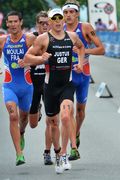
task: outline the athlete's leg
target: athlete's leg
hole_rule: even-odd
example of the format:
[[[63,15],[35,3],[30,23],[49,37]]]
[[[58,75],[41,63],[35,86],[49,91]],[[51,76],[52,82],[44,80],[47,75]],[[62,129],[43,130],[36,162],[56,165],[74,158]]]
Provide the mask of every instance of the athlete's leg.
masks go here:
[[[69,170],[71,169],[71,165],[68,160],[67,152],[68,138],[69,140],[69,137],[72,142],[73,140],[76,147],[75,138],[76,140],[75,132],[75,128],[74,131],[71,129],[71,116],[73,116],[73,102],[70,100],[66,99],[64,100],[63,100],[60,107],[61,123],[61,129],[62,135],[61,133],[62,137],[61,136],[62,140],[62,146],[60,154],[60,158],[57,161],[60,163],[57,163],[55,168],[57,173],[59,173],[63,171],[64,170]],[[62,166],[60,165],[61,163],[62,165]]]
[[[59,126],[59,122],[58,115],[56,115],[52,117],[47,117],[48,121],[50,122],[51,130],[51,134],[52,140],[54,147],[55,150],[58,150],[60,147],[59,141],[60,135]]]
[[[46,123],[45,136],[45,146],[46,148],[44,149],[49,150],[51,149],[52,141],[52,128],[48,118],[46,116]]]
[[[60,146],[59,137],[60,139],[59,123],[58,115],[60,110],[60,107],[59,94],[56,93],[56,96],[54,91],[49,91],[48,87],[45,83],[45,90],[44,88],[45,96],[44,95],[45,112],[46,112],[48,125],[50,124],[51,128],[51,132],[52,140],[54,146],[54,150],[56,155],[56,163],[58,158],[58,162],[59,160],[59,154],[61,149]]]
[[[39,112],[38,112],[34,114],[29,114],[29,123],[31,128],[33,128],[37,127],[38,123],[39,116]]]
[[[25,129],[28,123],[28,112],[25,112],[19,109],[19,120],[20,134],[20,142],[21,150],[23,150],[25,146],[25,138],[24,137]]]
[[[77,137],[80,133],[80,129],[85,118],[85,110],[86,104],[81,104],[77,102],[76,105],[76,135]]]
[[[55,153],[59,153],[57,151],[59,150],[60,152],[59,136],[60,138],[59,126],[59,122],[58,115],[55,116],[51,118],[47,117],[46,118],[46,123],[45,138],[45,143],[44,158],[44,164],[47,165],[52,165],[53,163],[51,159],[51,158],[50,152],[51,148],[53,142],[54,148]]]
[[[19,116],[20,133],[21,134],[20,141],[21,149],[23,150],[25,145],[25,141],[24,137],[25,129],[28,123],[28,115],[30,108],[32,100],[33,91],[33,87],[31,86],[27,88],[24,94],[24,96],[22,96],[22,97],[17,100],[19,100],[18,103],[19,101],[18,107],[19,105],[19,114],[20,118]]]
[[[71,136],[70,141],[71,139],[71,149],[69,159],[70,161],[79,159],[80,157],[80,155],[77,149],[76,138],[76,125],[74,117],[71,115],[71,121],[70,125],[71,133],[70,131]]]
[[[62,93],[62,98],[63,100],[61,104],[60,110],[61,114],[62,128],[62,138],[63,146],[62,148],[63,154],[66,153],[67,144],[68,142],[68,138],[70,138],[72,145],[73,148],[76,148],[76,131],[74,117],[74,102],[73,104],[74,96],[74,91],[75,89],[72,82],[71,81],[67,88],[65,89],[63,95]]]
[[[17,155],[21,155],[22,153],[20,145],[20,136],[19,121],[19,116],[17,111],[17,107],[16,103],[12,102],[7,102],[6,105],[7,110],[8,110],[10,122],[10,133],[15,147],[16,153]]]
[[[13,90],[8,87],[9,88],[3,88],[4,99],[6,106],[7,109],[9,114],[10,124],[10,132],[13,142],[16,152],[16,165],[20,165],[25,163],[25,161],[20,144],[20,136],[19,119],[19,115],[17,109],[17,107],[19,103],[18,98],[14,92]]]
[[[75,119],[73,113],[71,114],[70,123],[70,131],[71,139],[70,137],[71,141],[71,147],[77,149],[76,144],[76,139],[75,141],[76,133],[76,126]]]
[[[50,153],[52,152],[50,152],[52,144],[52,130],[51,125],[47,117],[46,118],[46,122],[45,137],[45,148],[43,156],[44,154],[44,164],[47,165],[52,165],[53,163],[51,158],[51,154]]]
[[[70,138],[70,139],[73,144],[73,146],[77,147],[76,146],[75,139],[76,139],[75,132],[75,127],[73,122],[72,124],[74,111],[73,108],[73,102],[69,100],[64,100],[61,105],[61,112],[60,110],[61,114],[62,128],[62,151],[61,149],[62,154],[66,154],[68,141],[68,138]]]
[[[28,123],[28,112],[25,112],[19,109],[19,122],[20,128],[20,132],[22,135],[25,131],[25,129]]]
[[[49,146],[51,141],[52,140],[54,147],[55,150],[58,150],[60,147],[59,140],[60,136],[59,125],[58,115],[51,117],[47,117],[47,121],[49,121],[50,125],[49,124],[49,128],[51,128],[51,133],[50,131],[48,135],[47,133],[47,138],[49,137],[50,139],[49,140],[50,142],[48,142],[48,138],[47,140],[48,144],[47,145]]]
[[[86,76],[83,74],[81,74],[81,75],[83,79],[84,80],[80,82],[78,87],[76,89],[76,136],[79,136],[80,132],[80,129],[85,118],[85,111],[87,99],[88,95],[89,85],[90,76]]]
[[[29,115],[29,123],[31,128],[35,128],[38,124],[38,122],[40,115],[39,107],[41,98],[41,92],[39,92],[39,90],[34,87],[33,98],[32,97],[32,102]]]

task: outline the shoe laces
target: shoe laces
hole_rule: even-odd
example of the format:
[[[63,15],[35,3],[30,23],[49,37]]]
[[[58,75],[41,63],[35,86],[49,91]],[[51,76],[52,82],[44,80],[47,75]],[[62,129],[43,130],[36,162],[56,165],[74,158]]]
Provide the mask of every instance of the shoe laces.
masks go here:
[[[62,164],[61,157],[58,155],[56,155],[56,165],[59,166]]]
[[[62,158],[62,160],[66,165],[68,161],[67,155],[63,155]]]

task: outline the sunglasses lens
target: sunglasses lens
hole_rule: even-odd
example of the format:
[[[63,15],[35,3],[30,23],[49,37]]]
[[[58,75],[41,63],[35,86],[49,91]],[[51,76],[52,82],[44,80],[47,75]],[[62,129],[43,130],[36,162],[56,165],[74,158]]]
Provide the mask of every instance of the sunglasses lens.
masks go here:
[[[63,18],[64,17],[60,15],[58,16],[53,16],[51,19],[54,21],[58,20],[62,20]]]
[[[59,16],[59,19],[62,20],[63,18],[63,16]]]
[[[54,21],[55,19],[56,21],[56,17],[54,15],[51,19]]]
[[[43,25],[47,25],[48,27],[48,22],[44,21],[39,21],[38,24]]]

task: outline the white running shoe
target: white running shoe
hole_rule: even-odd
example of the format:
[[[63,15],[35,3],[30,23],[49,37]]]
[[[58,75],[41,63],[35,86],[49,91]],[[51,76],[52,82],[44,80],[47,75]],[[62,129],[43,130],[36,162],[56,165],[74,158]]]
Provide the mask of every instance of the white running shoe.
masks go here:
[[[62,156],[56,156],[55,170],[56,173],[58,174],[62,174],[64,170],[62,163]]]
[[[68,159],[68,157],[65,153],[63,156],[62,154],[62,165],[64,170],[70,170],[71,169],[71,165]]]

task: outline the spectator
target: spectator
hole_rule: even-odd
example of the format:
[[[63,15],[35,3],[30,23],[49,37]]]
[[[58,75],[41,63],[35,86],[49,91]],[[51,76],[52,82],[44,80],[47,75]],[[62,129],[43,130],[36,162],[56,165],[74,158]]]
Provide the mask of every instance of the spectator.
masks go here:
[[[117,31],[117,26],[115,24],[115,22],[114,24],[112,20],[109,20],[108,31]]]
[[[107,27],[105,23],[104,24],[100,18],[99,18],[95,24],[96,26],[96,31],[106,31],[107,29]]]

